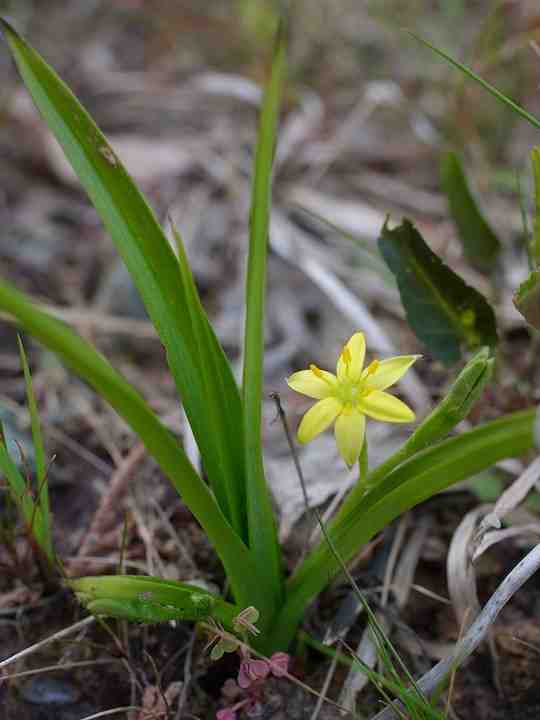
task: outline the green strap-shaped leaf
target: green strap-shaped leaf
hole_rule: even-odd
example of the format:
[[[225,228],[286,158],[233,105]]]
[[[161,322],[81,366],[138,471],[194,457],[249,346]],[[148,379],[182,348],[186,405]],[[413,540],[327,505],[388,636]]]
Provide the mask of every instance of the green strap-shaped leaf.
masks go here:
[[[120,160],[96,125],[68,88],[45,62],[6,22],[2,20],[2,26],[20,73],[36,105],[60,144],[116,245],[134,280],[165,349],[169,365],[203,458],[206,472],[224,512],[241,537],[245,534],[241,510],[235,506],[236,488],[244,486],[244,458],[242,437],[238,430],[241,425],[241,411],[239,393],[230,368],[218,342],[213,342],[213,359],[200,357],[208,349],[197,344],[188,309],[189,297],[177,260],[169,243],[148,204],[125,170]],[[204,372],[209,366],[220,367],[216,374]],[[200,305],[194,312],[203,313]]]
[[[80,337],[61,322],[35,307],[24,294],[16,290],[4,281],[0,281],[0,309],[13,317],[30,334],[59,356],[63,362],[94,388],[120,415],[140,438],[204,529],[222,561],[236,598],[242,606],[254,605],[265,608],[264,593],[258,579],[258,570],[248,549],[227,521],[207,486],[196,473],[176,439],[157,417],[138,393],[109,363],[92,345]]]
[[[509,415],[442,442],[419,453],[393,470],[367,495],[356,494],[354,502],[347,500],[329,527],[329,532],[335,548],[344,563],[349,562],[365,543],[402,513],[450,486],[478,473],[504,458],[521,455],[534,447],[533,431],[536,414],[534,409]],[[321,540],[318,545],[306,558],[288,583],[286,601],[271,631],[271,639],[276,647],[285,647],[292,638],[308,604],[342,568],[325,541]]]
[[[264,326],[268,240],[271,199],[272,168],[281,95],[286,62],[285,30],[282,24],[278,33],[270,78],[264,97],[260,118],[258,138],[255,156],[250,218],[250,241],[247,274],[243,385],[244,422],[247,484],[246,488],[249,531],[249,544],[258,562],[265,570],[265,582],[271,601],[276,608],[279,604],[282,596],[282,582],[279,547],[272,506],[262,464],[261,416],[263,384]]]
[[[205,392],[207,396],[217,391],[220,395],[224,415],[209,411],[206,415],[206,420],[209,426],[208,431],[211,437],[227,437],[234,445],[227,448],[222,443],[218,443],[218,451],[230,450],[231,456],[237,460],[242,459],[243,453],[242,412],[239,392],[229,391],[230,377],[230,369],[228,364],[223,358],[221,349],[202,306],[180,234],[174,225],[171,225],[178,253],[178,260],[187,299],[186,309],[189,314],[196,350],[200,361],[202,381],[205,385]],[[225,474],[222,483],[214,483],[213,488],[219,503],[245,542],[248,543],[248,527],[246,513],[246,493],[244,468],[242,464],[235,475]],[[228,426],[231,420],[240,423],[232,435]]]
[[[461,345],[466,344],[471,350],[483,345],[494,347],[498,341],[495,318],[492,308],[478,291],[468,285],[433,253],[410,221],[404,220],[402,224],[391,231],[385,223],[378,241],[379,248],[383,257],[396,278],[408,322],[418,337],[439,360],[447,365],[455,364],[461,358]]]
[[[69,585],[83,604],[93,613],[144,623],[158,623],[177,619],[182,620],[200,621],[212,618],[228,629],[232,629],[233,621],[242,608],[226,602],[218,596],[194,585],[150,576],[118,575],[116,576],[90,576],[68,581]]]
[[[481,212],[469,188],[459,157],[453,152],[449,152],[444,155],[441,165],[441,181],[448,200],[450,212],[457,229],[464,251],[469,260],[476,268],[484,272],[492,272],[502,245]]]

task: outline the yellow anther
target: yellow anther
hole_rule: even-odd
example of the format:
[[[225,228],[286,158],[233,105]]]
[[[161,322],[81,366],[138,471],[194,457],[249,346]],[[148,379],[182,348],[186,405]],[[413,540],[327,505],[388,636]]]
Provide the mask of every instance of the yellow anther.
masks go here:
[[[310,364],[309,368],[311,372],[315,374],[318,378],[323,379],[324,379],[323,372],[323,371],[314,364]]]
[[[325,382],[329,385],[331,386],[332,384],[331,380],[327,377],[327,374],[322,370],[314,364],[310,364],[309,369],[314,375]]]
[[[343,361],[347,367],[350,365],[351,361],[351,354],[349,348],[345,345],[342,350],[341,357]]]
[[[380,360],[374,359],[369,365],[366,370],[366,377],[368,377],[371,375],[375,374],[378,369],[380,364]]]

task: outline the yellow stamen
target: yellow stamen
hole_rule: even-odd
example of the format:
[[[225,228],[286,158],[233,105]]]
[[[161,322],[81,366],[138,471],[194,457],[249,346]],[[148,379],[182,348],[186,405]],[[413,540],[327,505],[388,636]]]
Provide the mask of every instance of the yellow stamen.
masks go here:
[[[331,381],[326,377],[324,372],[314,364],[310,364],[309,369],[314,375],[328,384],[331,385]]]
[[[368,377],[371,375],[375,374],[378,369],[380,364],[380,360],[374,359],[369,365],[366,370],[366,377]]]
[[[351,354],[349,348],[345,345],[342,350],[341,357],[343,361],[347,367],[348,368],[351,362]]]
[[[311,372],[321,379],[324,379],[322,370],[319,368],[314,364],[310,364],[309,368]]]

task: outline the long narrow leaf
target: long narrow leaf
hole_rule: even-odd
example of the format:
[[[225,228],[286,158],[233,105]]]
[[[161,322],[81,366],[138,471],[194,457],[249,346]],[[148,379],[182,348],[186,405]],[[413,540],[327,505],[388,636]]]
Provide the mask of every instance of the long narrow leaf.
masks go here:
[[[349,562],[357,551],[377,533],[402,513],[450,486],[487,468],[502,459],[522,454],[533,447],[533,430],[536,414],[533,409],[507,416],[440,443],[418,454],[398,467],[370,492],[363,496],[355,495],[353,502],[346,502],[328,529],[336,550],[344,562]],[[285,605],[275,623],[271,638],[277,647],[285,646],[291,639],[308,603],[317,595],[340,570],[339,564],[325,542],[321,541],[307,557],[289,582]]]
[[[278,33],[270,78],[265,94],[260,117],[258,138],[255,156],[250,218],[250,242],[247,275],[243,381],[243,390],[247,505],[250,547],[261,566],[265,568],[265,585],[275,607],[279,605],[282,595],[282,580],[279,549],[271,501],[266,483],[262,461],[261,416],[263,385],[264,329],[266,283],[266,273],[273,162],[281,94],[285,71],[286,57],[285,29],[282,24]]]
[[[52,566],[54,562],[54,556],[46,523],[40,506],[34,497],[30,488],[13,460],[10,456],[4,444],[0,441],[0,475],[4,475],[16,504],[30,534],[36,544]]]
[[[234,458],[241,458],[243,450],[242,413],[239,393],[226,391],[229,380],[228,364],[226,372],[220,357],[220,348],[202,307],[180,234],[174,225],[172,225],[173,234],[177,248],[179,265],[187,298],[187,308],[192,325],[193,334],[201,364],[201,374],[207,393],[214,392],[217,384],[222,395],[223,407],[227,408],[224,415],[211,412],[207,414],[207,422],[212,426],[211,435],[216,436],[221,434],[230,436],[223,426],[237,419],[240,424],[236,429],[236,433],[230,440],[237,443],[231,450]],[[222,483],[215,483],[214,489],[219,503],[244,541],[248,542],[248,530],[246,512],[244,469],[240,466],[236,475],[225,474]],[[219,444],[216,451],[221,452],[228,450]],[[227,459],[222,458],[224,465]]]
[[[6,22],[2,20],[2,26],[20,73],[36,105],[61,146],[117,247],[134,280],[165,349],[168,362],[204,461],[205,470],[220,502],[229,495],[228,489],[244,483],[244,458],[241,435],[237,432],[242,420],[239,393],[230,368],[218,342],[214,343],[212,363],[220,367],[219,376],[205,373],[203,367],[208,360],[199,354],[208,350],[197,345],[188,309],[189,300],[180,269],[171,247],[147,202],[127,173],[105,137],[69,89],[45,62]],[[244,532],[237,513],[233,513],[230,504],[224,501],[222,509],[239,534]],[[214,432],[219,421],[219,432]]]
[[[35,307],[24,295],[5,282],[0,281],[0,309],[15,318],[23,328],[59,356],[61,360],[94,388],[118,413],[141,439],[203,527],[223,563],[238,603],[244,606],[253,605],[264,607],[264,596],[260,585],[257,580],[257,569],[247,548],[226,520],[208,488],[195,471],[175,438],[160,421],[140,395],[109,363],[91,344],[82,339],[61,322]]]
[[[497,99],[510,108],[516,113],[535,127],[540,129],[540,120],[534,116],[506,95],[472,71],[470,68],[453,58],[446,52],[436,47],[420,36],[407,29],[408,34],[420,43],[431,50],[468,77],[475,81]]]

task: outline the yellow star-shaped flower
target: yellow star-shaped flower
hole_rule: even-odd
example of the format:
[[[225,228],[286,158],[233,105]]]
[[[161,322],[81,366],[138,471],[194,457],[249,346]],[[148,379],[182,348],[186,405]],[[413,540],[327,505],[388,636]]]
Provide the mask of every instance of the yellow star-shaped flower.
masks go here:
[[[298,429],[298,440],[302,443],[309,442],[335,422],[335,436],[339,452],[350,468],[357,461],[364,441],[365,429],[365,416],[388,422],[410,422],[415,420],[415,413],[400,400],[384,391],[399,380],[420,355],[399,356],[380,361],[375,359],[364,370],[365,346],[364,333],[356,332],[343,348],[338,361],[335,375],[312,364],[309,369],[294,373],[286,381],[293,390],[319,401],[304,416]]]

